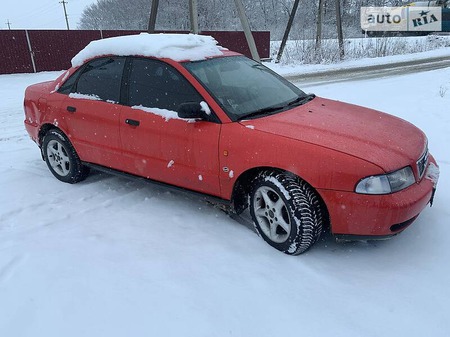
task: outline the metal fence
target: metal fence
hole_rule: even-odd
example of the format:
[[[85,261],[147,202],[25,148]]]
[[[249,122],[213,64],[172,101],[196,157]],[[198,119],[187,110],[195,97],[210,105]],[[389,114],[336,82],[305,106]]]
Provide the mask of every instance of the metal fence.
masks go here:
[[[92,40],[116,36],[120,36],[140,33],[141,31],[107,30],[102,31],[82,30],[0,30],[0,74],[27,73],[44,71],[63,70],[69,68],[71,59]],[[201,35],[211,35],[224,47],[251,57],[251,54],[243,32],[233,31],[203,31]],[[270,45],[270,32],[264,31],[252,32],[261,58],[268,58]],[[184,31],[169,32],[172,33],[188,33]]]

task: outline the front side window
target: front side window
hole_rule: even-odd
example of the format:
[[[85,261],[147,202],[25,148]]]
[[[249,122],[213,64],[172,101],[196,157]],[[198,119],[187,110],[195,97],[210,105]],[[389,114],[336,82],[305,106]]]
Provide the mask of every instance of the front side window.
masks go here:
[[[305,93],[286,80],[261,64],[242,56],[215,58],[202,61],[187,62],[183,64],[203,85],[219,103],[231,119],[235,121],[241,119],[249,117],[257,117],[282,111],[296,104],[301,104],[303,99],[308,97]]]
[[[119,57],[109,57],[94,60],[89,63],[84,69],[77,82],[74,90],[76,93],[98,97],[102,100],[107,101],[120,102],[120,93],[123,71],[125,62],[125,58]]]
[[[160,61],[149,59],[133,58],[129,81],[129,106],[143,106],[149,108],[156,108],[177,111],[181,103],[196,102],[200,103],[203,99],[191,84],[176,70],[172,67]]]

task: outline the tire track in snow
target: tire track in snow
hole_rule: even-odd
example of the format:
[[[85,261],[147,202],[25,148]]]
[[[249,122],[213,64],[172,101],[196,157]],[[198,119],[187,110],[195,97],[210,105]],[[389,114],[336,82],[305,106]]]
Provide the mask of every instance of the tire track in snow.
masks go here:
[[[313,86],[350,81],[358,81],[384,77],[383,78],[422,72],[450,67],[450,57],[445,56],[443,57],[437,57],[392,63],[376,65],[371,65],[358,67],[337,69],[323,71],[319,71],[312,73],[289,74],[284,76],[289,81],[302,86]]]
[[[27,255],[19,255],[12,258],[7,264],[2,267],[0,267],[0,284],[3,284],[9,281],[16,271],[26,260],[27,259]]]

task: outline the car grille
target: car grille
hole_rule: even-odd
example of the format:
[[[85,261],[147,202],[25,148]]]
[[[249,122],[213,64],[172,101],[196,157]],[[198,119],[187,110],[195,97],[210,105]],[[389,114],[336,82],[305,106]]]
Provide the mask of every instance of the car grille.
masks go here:
[[[424,152],[421,156],[417,162],[417,166],[420,180],[422,178],[425,172],[427,166],[429,153],[428,150],[428,148],[426,148]]]

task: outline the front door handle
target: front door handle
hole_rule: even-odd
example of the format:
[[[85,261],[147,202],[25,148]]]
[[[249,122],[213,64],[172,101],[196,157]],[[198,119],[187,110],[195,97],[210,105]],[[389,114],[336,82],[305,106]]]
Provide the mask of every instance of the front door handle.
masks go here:
[[[76,111],[76,107],[71,106],[67,106],[67,111],[71,113],[77,112]]]
[[[130,125],[132,126],[136,126],[136,127],[140,125],[140,121],[135,120],[131,119],[127,119],[126,118],[125,123]]]

